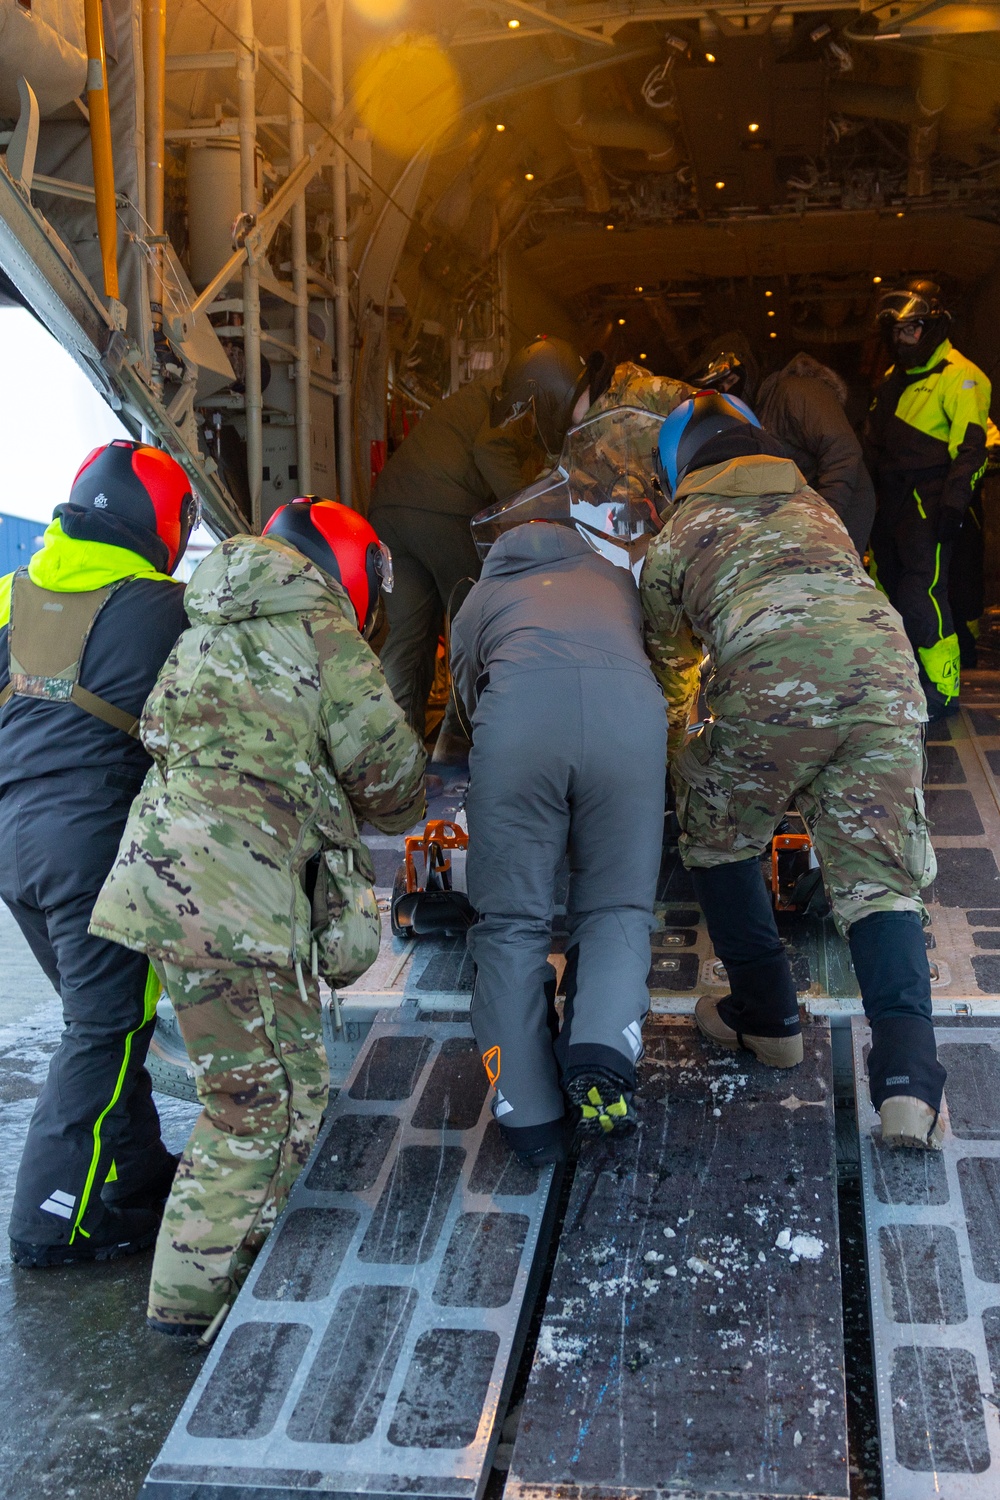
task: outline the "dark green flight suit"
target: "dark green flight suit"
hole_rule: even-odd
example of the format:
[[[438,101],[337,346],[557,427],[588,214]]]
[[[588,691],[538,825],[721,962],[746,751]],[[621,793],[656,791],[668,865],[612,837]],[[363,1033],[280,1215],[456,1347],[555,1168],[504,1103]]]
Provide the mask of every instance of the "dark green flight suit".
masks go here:
[[[516,494],[537,472],[544,456],[541,447],[514,427],[492,430],[489,424],[489,399],[494,380],[474,381],[430,409],[389,460],[375,483],[369,515],[372,526],[392,550],[395,580],[393,592],[386,597],[389,635],[380,657],[391,692],[416,733],[423,735],[425,706],[433,679],[436,645],[446,607],[455,613],[482,567],[468,528],[471,517],[490,504]]]

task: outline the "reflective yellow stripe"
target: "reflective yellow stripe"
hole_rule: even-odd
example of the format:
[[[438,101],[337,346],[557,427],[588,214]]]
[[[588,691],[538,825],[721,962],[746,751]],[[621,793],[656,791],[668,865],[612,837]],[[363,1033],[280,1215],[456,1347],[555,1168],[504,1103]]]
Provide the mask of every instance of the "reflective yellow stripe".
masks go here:
[[[939,632],[939,641],[944,639],[943,630],[943,622],[940,609],[934,594],[934,590],[939,582],[940,572],[941,547],[938,543],[935,554],[936,558],[934,577],[928,591],[936,613]]]
[[[148,971],[143,998],[143,1018],[139,1026],[128,1032],[126,1036],[122,1061],[111,1099],[94,1123],[92,1158],[69,1243],[72,1244],[78,1232],[85,1237],[90,1237],[80,1224],[88,1206],[99,1164],[102,1146],[101,1128],[106,1117],[119,1100],[130,1061],[133,1037],[155,1016],[157,1003],[162,989],[159,979],[150,964]]]
[[[921,498],[916,490],[914,490],[914,496],[920,517],[925,520],[927,519],[925,510],[922,503]]]

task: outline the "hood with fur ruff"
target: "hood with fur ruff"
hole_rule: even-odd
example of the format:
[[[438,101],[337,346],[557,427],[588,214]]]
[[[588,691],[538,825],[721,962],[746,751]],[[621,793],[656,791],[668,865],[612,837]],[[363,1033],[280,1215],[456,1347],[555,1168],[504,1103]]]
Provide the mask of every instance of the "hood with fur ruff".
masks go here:
[[[756,405],[757,415],[766,428],[769,424],[768,407],[772,396],[780,382],[787,377],[815,378],[824,382],[834,393],[842,406],[846,406],[848,391],[847,384],[839,374],[807,353],[799,352],[782,369],[768,376],[761,384]]]

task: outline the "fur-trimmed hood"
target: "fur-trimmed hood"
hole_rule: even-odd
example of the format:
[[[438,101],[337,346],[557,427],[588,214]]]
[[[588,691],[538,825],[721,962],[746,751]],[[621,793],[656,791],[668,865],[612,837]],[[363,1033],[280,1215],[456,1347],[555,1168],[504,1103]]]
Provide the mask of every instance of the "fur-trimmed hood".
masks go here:
[[[823,364],[808,353],[799,352],[782,369],[768,376],[761,384],[756,405],[757,414],[766,428],[769,424],[768,406],[778,384],[787,377],[813,378],[823,381],[834,393],[842,406],[846,406],[848,391],[847,384],[837,372]]]

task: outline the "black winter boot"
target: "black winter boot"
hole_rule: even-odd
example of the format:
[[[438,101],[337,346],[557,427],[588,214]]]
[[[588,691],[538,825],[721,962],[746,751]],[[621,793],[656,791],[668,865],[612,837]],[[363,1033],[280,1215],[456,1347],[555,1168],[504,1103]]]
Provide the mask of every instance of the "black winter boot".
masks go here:
[[[502,1136],[522,1166],[537,1167],[565,1162],[568,1157],[572,1134],[571,1122],[565,1116],[555,1120],[532,1126],[511,1127],[500,1124],[499,1128]]]
[[[637,1126],[637,1116],[633,1105],[634,1083],[615,1070],[596,1064],[568,1068],[563,1081],[564,1090],[569,1101],[579,1111],[578,1128],[582,1134],[601,1136],[630,1134]]]
[[[872,1046],[868,1060],[869,1089],[873,1105],[881,1114],[883,1139],[887,1144],[939,1149],[943,1135],[942,1096],[946,1073],[938,1061],[931,1012],[930,974],[920,916],[913,912],[876,912],[853,925],[848,932],[852,958],[872,1032]]]
[[[719,999],[702,995],[696,1004],[695,1018],[700,1030],[710,1040],[728,1050],[747,1049],[762,1063],[775,1068],[795,1067],[803,1061],[804,1051],[796,990],[786,954],[751,965],[732,966],[729,970],[731,993]]]
[[[690,872],[695,891],[703,910],[715,951],[725,966],[732,992],[719,999],[703,995],[696,1004],[695,1019],[703,1034],[714,1043],[732,1051],[744,1046],[766,1065],[783,1068],[795,1066],[804,1058],[796,988],[786,953],[780,941],[769,896],[757,859],[752,859],[707,869],[695,869]]]
[[[82,1233],[72,1244],[31,1244],[14,1239],[10,1240],[11,1259],[15,1265],[27,1269],[43,1268],[117,1259],[140,1252],[154,1244],[160,1224],[160,1214],[143,1209],[115,1210],[105,1208],[104,1214],[92,1224],[85,1237]]]

